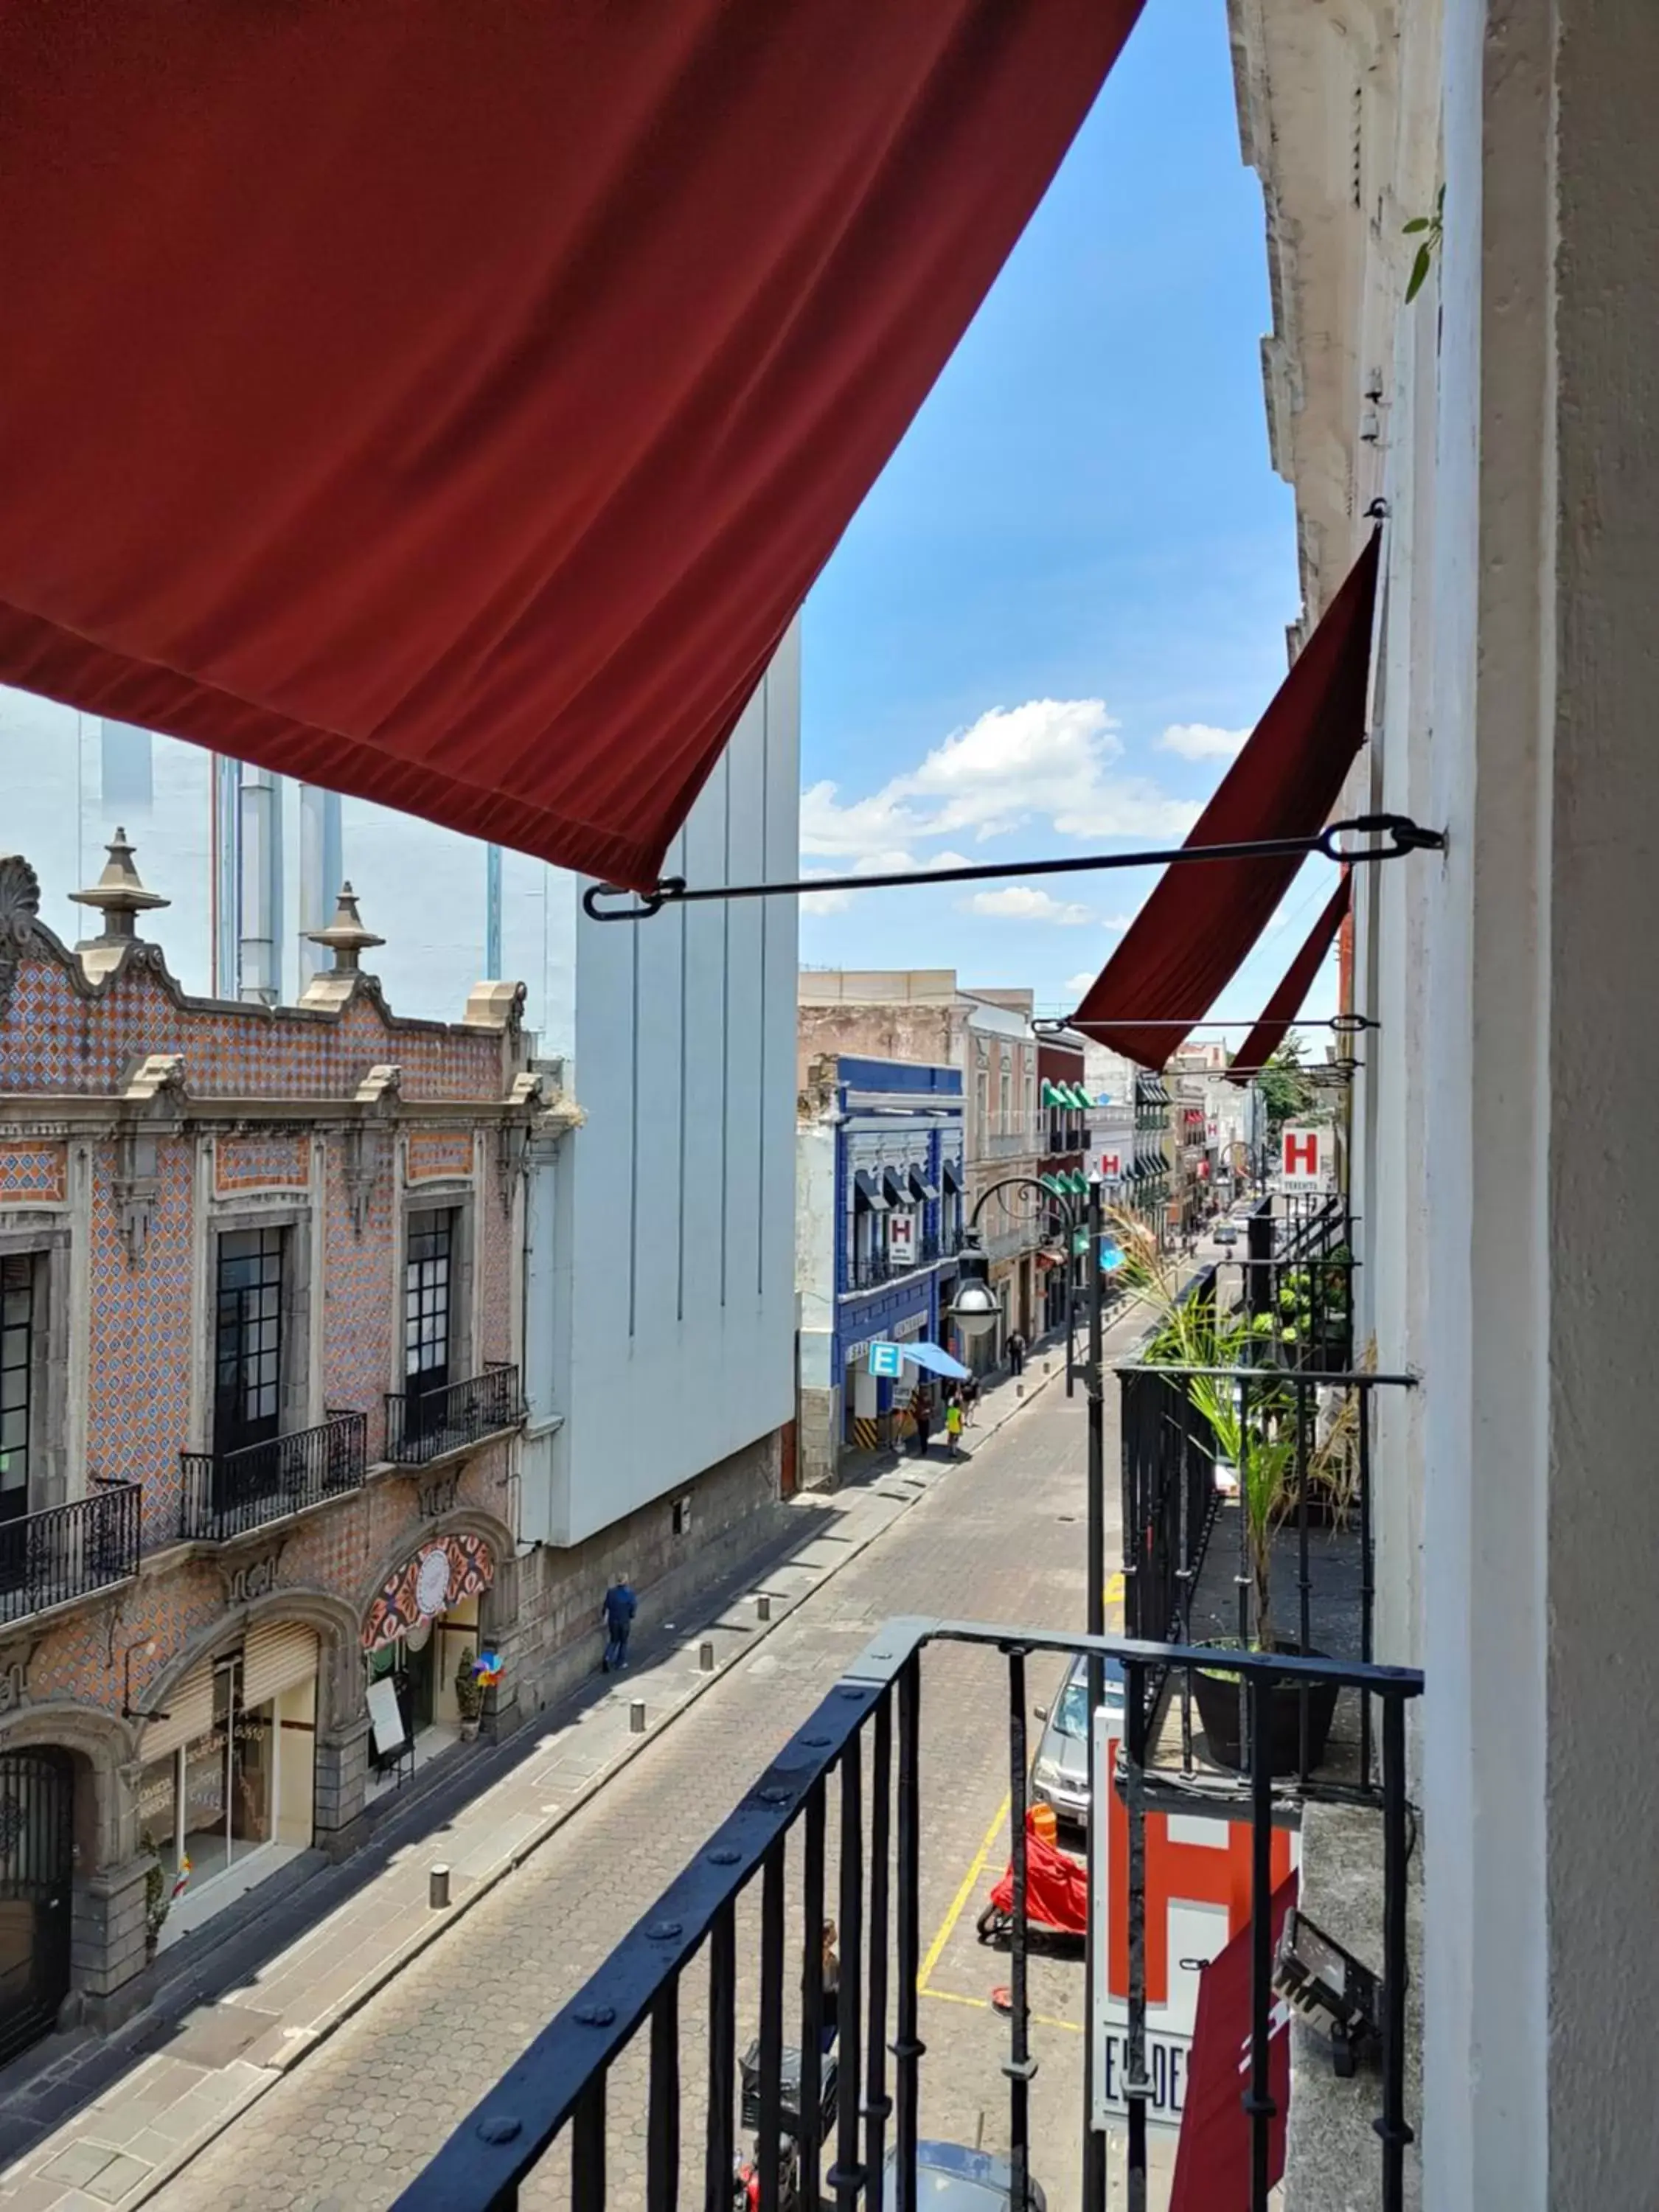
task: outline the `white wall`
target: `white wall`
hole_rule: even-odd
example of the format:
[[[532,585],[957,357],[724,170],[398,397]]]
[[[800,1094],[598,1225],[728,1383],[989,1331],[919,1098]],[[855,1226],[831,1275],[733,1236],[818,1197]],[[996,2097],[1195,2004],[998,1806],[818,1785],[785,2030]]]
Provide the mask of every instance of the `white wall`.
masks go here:
[[[836,1300],[836,1123],[830,1118],[819,1118],[800,1123],[797,1131],[795,1277],[799,1296],[799,1380],[803,1389],[826,1389],[841,1379],[831,1371]]]
[[[673,908],[638,927],[576,921],[575,1092],[587,1120],[562,1143],[570,1187],[568,1364],[562,1377],[565,1422],[550,1444],[549,1538],[573,1544],[791,1419],[794,1399],[795,1036],[797,921],[793,898]],[[697,884],[793,877],[799,852],[799,633],[791,633],[690,818],[669,869]]]

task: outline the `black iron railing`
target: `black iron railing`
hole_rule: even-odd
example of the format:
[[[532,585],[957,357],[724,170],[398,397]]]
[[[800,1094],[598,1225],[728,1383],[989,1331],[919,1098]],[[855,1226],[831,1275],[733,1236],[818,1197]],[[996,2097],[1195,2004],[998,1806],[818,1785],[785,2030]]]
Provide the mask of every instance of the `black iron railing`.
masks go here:
[[[920,2029],[923,1657],[928,1647],[972,1644],[1004,1655],[1011,1867],[1006,2130],[1008,2205],[1034,2203],[1032,2166],[1058,2154],[1051,2137],[1035,2151],[1030,2121],[1027,1659],[1079,1652],[1121,1669],[1127,1692],[1124,1744],[1115,1776],[1100,1775],[1098,1735],[1091,1733],[1091,1802],[1117,1790],[1128,1829],[1123,2150],[1095,2130],[1088,2103],[1076,2115],[1088,2197],[1103,2205],[1113,2157],[1132,2204],[1146,2203],[1148,2100],[1146,1684],[1152,1674],[1207,1664],[1213,1655],[1121,1639],[1068,1638],[1023,1629],[911,1620],[890,1623],[642,1919],[398,2198],[393,2212],[505,2212],[533,2178],[537,2200],[658,2212],[696,2202],[710,2212],[749,2201],[733,2180],[750,2129],[760,2204],[818,2208],[827,2197],[841,2212],[916,2212],[924,2043]],[[1331,1686],[1364,1690],[1381,1701],[1380,1770],[1384,1897],[1378,2162],[1383,2212],[1401,2212],[1411,2129],[1406,2110],[1407,1809],[1404,1711],[1423,1686],[1413,1672],[1236,1655],[1250,1741],[1250,1994],[1240,2096],[1249,2119],[1249,2154],[1233,2179],[1233,2200],[1267,2212],[1275,2120],[1271,2045],[1285,2027],[1273,1991],[1273,1829],[1284,1814],[1268,1759],[1279,1703]],[[738,2102],[739,1991],[752,1992],[759,2022]],[[833,1995],[824,1985],[823,1935],[833,1867],[840,1968]],[[740,1946],[738,1905],[758,1885],[758,1926]],[[631,2170],[632,2145],[647,2146],[643,2198]],[[629,2152],[629,2172],[607,2171],[614,2144]],[[930,2083],[953,2063],[941,2053],[928,2063]]]
[[[1376,1391],[1412,1387],[1412,1376],[1275,1365],[1208,1368],[1152,1363],[1121,1366],[1124,1621],[1129,1633],[1183,1643],[1272,1647],[1369,1663],[1374,1656],[1376,1586],[1371,1474]],[[1336,1795],[1364,1794],[1371,1774],[1374,1717],[1370,1698],[1300,1706],[1292,1771],[1304,1786],[1317,1784]],[[1189,1678],[1149,1681],[1158,1763],[1184,1776],[1239,1771],[1237,1726],[1205,1692],[1195,1707]]]
[[[140,1554],[142,1492],[139,1484],[92,1476],[94,1489],[81,1500],[27,1514],[0,1525],[0,1621],[8,1623],[72,1601],[137,1574]]]
[[[361,1412],[335,1411],[320,1425],[220,1454],[182,1453],[183,1484],[181,1535],[193,1540],[227,1541],[259,1526],[358,1489],[364,1482],[367,1467],[367,1416]]]
[[[506,1363],[487,1363],[482,1374],[439,1389],[422,1391],[414,1388],[386,1396],[386,1459],[399,1465],[424,1465],[451,1452],[471,1448],[492,1435],[517,1425],[526,1417],[517,1366]]]

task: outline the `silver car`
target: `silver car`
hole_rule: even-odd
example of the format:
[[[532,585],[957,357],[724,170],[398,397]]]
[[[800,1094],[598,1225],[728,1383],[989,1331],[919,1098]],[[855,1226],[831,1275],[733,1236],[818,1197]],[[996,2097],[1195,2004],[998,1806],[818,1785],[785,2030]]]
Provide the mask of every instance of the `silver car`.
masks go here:
[[[1081,1655],[1073,1660],[1060,1696],[1052,1708],[1036,1708],[1036,1717],[1045,1723],[1030,1770],[1031,1801],[1049,1806],[1060,1824],[1085,1829],[1090,1815],[1087,1681],[1087,1659]],[[1104,1661],[1103,1706],[1121,1716],[1125,1695],[1121,1669],[1115,1660]]]

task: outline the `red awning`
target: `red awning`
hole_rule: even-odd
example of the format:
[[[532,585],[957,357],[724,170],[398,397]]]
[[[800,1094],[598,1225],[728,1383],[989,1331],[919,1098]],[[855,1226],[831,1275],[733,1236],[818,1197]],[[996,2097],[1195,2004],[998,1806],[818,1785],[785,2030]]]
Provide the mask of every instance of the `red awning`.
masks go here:
[[[1228,1073],[1231,1080],[1243,1084],[1266,1066],[1285,1041],[1350,909],[1350,874],[1345,870],[1339,885],[1258,1021],[1241,1045]]]
[[[0,680],[416,813],[629,885],[647,885],[804,595],[947,358],[1043,191],[1137,16],[1141,0],[560,0],[556,5],[427,0],[272,7],[15,0],[0,15]]]
[[[1316,835],[1326,824],[1365,732],[1373,608],[1379,558],[1379,537],[1375,533],[1187,840],[1188,847]],[[1301,864],[1294,857],[1178,865],[1165,872],[1073,1018],[1070,1025],[1150,1068],[1161,1067],[1188,1032],[1152,1024],[1200,1019],[1250,952]]]

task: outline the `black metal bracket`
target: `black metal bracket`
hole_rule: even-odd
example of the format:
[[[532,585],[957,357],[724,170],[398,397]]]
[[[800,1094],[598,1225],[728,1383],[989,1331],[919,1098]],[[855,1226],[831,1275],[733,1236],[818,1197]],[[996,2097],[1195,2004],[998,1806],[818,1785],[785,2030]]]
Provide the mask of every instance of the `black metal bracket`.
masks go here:
[[[690,889],[683,877],[663,878],[647,893],[634,894],[611,884],[591,884],[583,893],[582,908],[590,919],[601,922],[637,922],[652,918],[666,905],[803,895],[826,890],[864,890],[1237,860],[1301,859],[1317,854],[1344,866],[1371,865],[1419,850],[1443,849],[1444,833],[1424,829],[1407,817],[1381,812],[1338,823],[1315,835],[1085,856]],[[1388,844],[1342,848],[1336,842],[1343,834],[1389,837]],[[617,908],[608,902],[632,897],[633,904]]]

